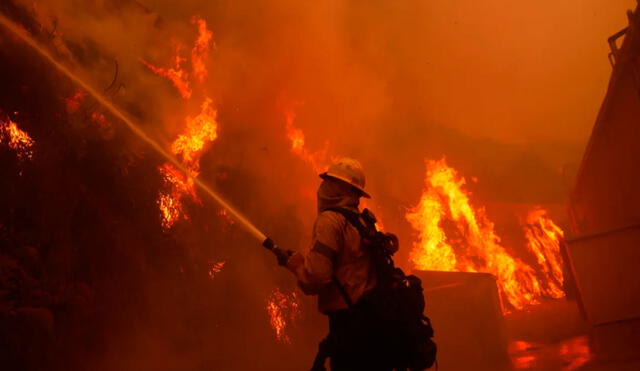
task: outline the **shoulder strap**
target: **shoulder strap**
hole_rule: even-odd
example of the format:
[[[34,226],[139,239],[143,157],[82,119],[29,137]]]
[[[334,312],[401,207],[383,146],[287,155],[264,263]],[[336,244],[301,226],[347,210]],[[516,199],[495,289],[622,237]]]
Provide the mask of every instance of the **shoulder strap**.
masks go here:
[[[357,229],[359,233],[362,238],[368,238],[368,233],[367,228],[361,223],[359,214],[349,210],[342,208],[335,207],[337,208],[328,208],[324,211],[331,211],[336,212],[344,216],[347,221]]]
[[[339,213],[345,217],[346,221],[355,227],[358,231],[362,239],[368,235],[366,229],[362,224],[359,219],[359,214],[352,211],[341,208],[328,208],[323,211],[333,211]],[[339,290],[348,307],[352,308],[354,304],[344,287],[335,274],[332,275],[332,280]]]
[[[360,216],[352,211],[337,207],[325,209],[324,211],[334,211],[342,215],[347,221],[347,222],[355,227],[362,238],[366,237],[366,230],[364,226],[360,222]],[[347,291],[342,284],[338,278],[335,273],[330,276],[333,282],[338,288],[342,297],[349,308],[349,309],[353,308],[353,302]]]

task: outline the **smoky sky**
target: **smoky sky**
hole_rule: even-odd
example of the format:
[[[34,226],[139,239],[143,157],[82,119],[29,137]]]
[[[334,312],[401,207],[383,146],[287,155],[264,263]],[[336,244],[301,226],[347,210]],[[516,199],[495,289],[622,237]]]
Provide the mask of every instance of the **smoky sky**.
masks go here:
[[[273,198],[274,204],[292,204],[310,219],[317,179],[308,165],[292,155],[285,131],[285,112],[295,111],[295,126],[303,130],[309,152],[325,150],[331,156],[351,156],[361,159],[368,170],[368,185],[384,211],[400,224],[404,210],[416,202],[423,185],[424,159],[444,157],[463,174],[479,180],[473,191],[483,200],[499,202],[562,203],[571,188],[574,175],[606,89],[611,70],[606,39],[627,25],[625,12],[635,4],[632,0],[587,0],[523,2],[500,0],[360,1],[156,1],[150,0],[58,1],[48,0],[27,5],[62,42],[58,53],[76,66],[76,71],[98,86],[108,86],[117,60],[122,87],[114,99],[159,139],[169,142],[184,128],[184,116],[195,114],[205,95],[212,97],[219,114],[220,136],[202,160],[203,173],[218,165],[246,169],[262,186],[263,197]],[[208,60],[209,75],[204,83],[194,85],[194,97],[188,101],[182,100],[170,83],[156,76],[142,65],[141,60],[167,67],[178,43],[189,46],[195,37],[192,16],[203,17],[212,31],[215,46]],[[296,189],[287,195],[282,189]]]

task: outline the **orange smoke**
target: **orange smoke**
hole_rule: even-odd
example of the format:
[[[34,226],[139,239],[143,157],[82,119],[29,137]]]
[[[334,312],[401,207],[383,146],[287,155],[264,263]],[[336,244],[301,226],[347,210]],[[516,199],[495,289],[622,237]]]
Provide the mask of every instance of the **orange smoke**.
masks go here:
[[[288,294],[282,292],[276,288],[271,294],[268,299],[266,308],[270,318],[270,322],[278,340],[284,343],[290,343],[291,341],[286,331],[290,324],[300,317],[300,306],[298,297],[295,291]]]
[[[33,155],[33,148],[35,141],[24,131],[19,128],[16,123],[10,120],[5,121],[0,119],[0,144],[5,143],[9,146],[8,147],[15,151],[19,160],[31,159]]]
[[[527,220],[525,230],[530,231],[528,235],[529,247],[536,255],[539,265],[545,267],[538,272],[521,260],[510,255],[503,246],[483,208],[471,205],[469,192],[465,190],[465,180],[442,159],[438,161],[427,160],[426,188],[418,204],[407,213],[406,218],[419,235],[409,256],[417,269],[428,270],[475,272],[484,272],[493,274],[496,278],[502,298],[511,308],[519,310],[536,303],[543,297],[561,297],[563,293],[561,287],[561,275],[559,251],[559,239],[562,231],[537,208]]]

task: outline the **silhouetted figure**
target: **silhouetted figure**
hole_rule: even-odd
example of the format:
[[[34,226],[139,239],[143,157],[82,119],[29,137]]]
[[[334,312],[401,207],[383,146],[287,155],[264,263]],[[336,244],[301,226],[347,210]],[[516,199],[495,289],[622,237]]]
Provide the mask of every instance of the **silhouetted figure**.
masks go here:
[[[361,164],[356,160],[345,158],[330,166],[327,172],[319,175],[323,180],[318,189],[318,215],[315,221],[310,249],[300,253],[280,252],[278,261],[294,273],[304,294],[318,295],[318,310],[329,317],[329,335],[321,342],[312,371],[324,370],[324,362],[330,357],[331,371],[352,370],[382,371],[397,370],[421,370],[431,366],[435,358],[435,345],[431,340],[433,333],[428,318],[423,316],[424,302],[420,280],[413,276],[406,277],[400,268],[395,268],[391,256],[399,249],[396,236],[376,231],[374,215],[366,209],[360,214],[359,203],[361,197],[371,197],[364,191],[365,177]]]

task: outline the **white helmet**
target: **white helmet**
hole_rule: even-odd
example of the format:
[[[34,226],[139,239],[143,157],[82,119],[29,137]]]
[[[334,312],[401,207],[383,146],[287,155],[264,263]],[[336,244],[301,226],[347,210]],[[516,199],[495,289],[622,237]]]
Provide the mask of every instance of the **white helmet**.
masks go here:
[[[360,162],[354,159],[348,158],[343,158],[329,166],[327,171],[319,175],[323,179],[330,177],[338,179],[348,183],[360,191],[365,198],[370,198],[370,195],[364,190],[365,184],[365,176],[363,168]]]

